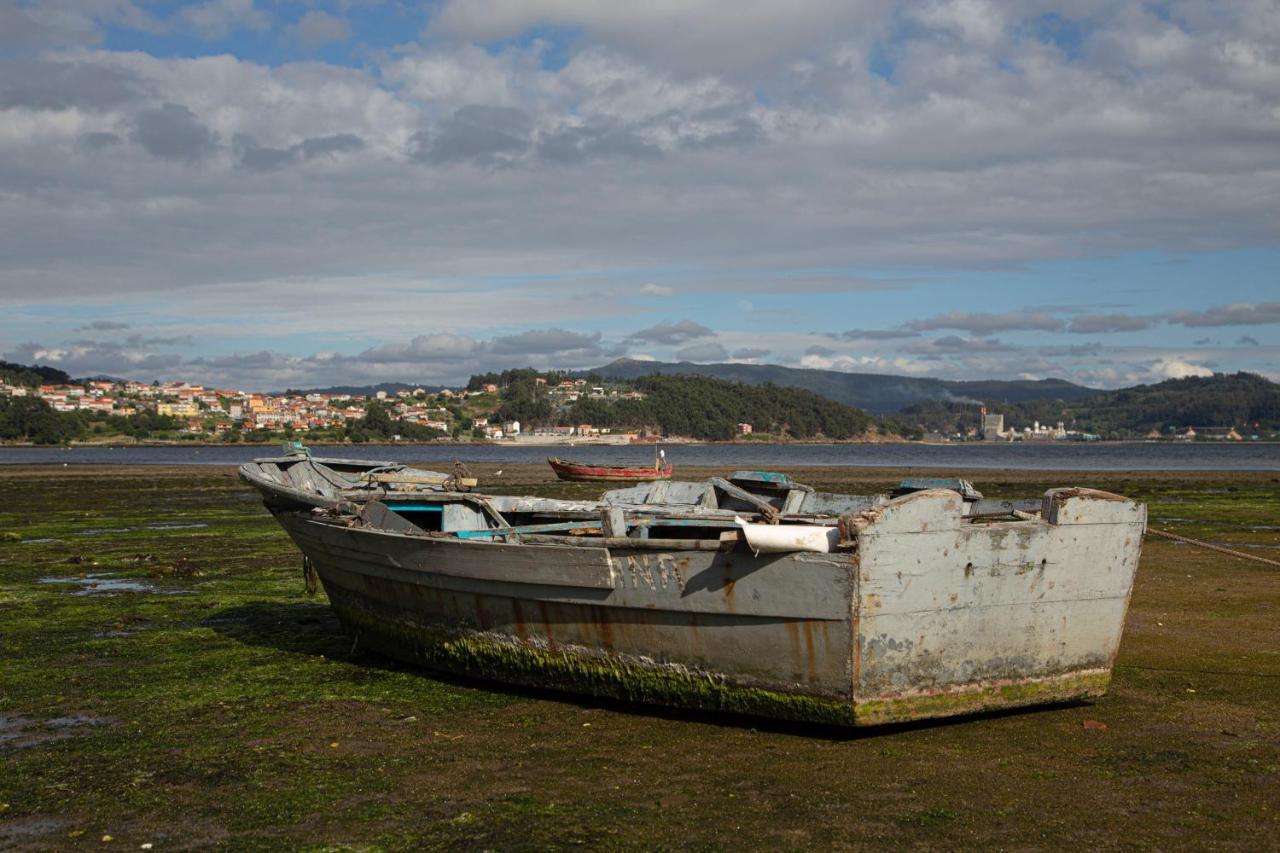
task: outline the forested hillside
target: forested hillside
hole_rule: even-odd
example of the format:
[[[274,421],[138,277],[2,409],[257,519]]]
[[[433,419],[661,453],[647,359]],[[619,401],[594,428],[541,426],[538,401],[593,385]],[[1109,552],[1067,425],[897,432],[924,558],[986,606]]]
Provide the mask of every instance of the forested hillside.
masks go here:
[[[526,431],[537,426],[586,424],[613,429],[649,429],[665,435],[689,437],[704,440],[727,440],[738,434],[738,424],[751,424],[753,432],[794,439],[824,438],[841,440],[863,435],[874,425],[884,432],[885,426],[860,410],[824,398],[812,392],[769,385],[756,386],[698,376],[644,376],[631,381],[611,383],[609,395],[574,394],[575,400],[557,395],[556,386],[566,376],[525,369],[473,377],[467,388],[475,390],[491,384],[501,387],[502,404],[494,416],[504,421],[519,420]],[[587,378],[588,387],[607,381],[593,375]],[[632,393],[630,397],[618,395],[619,390]]]
[[[876,421],[860,410],[828,400],[812,392],[769,385],[755,386],[696,376],[648,376],[634,381],[635,389],[646,395],[644,399],[612,402],[582,398],[571,405],[570,421],[613,427],[657,426],[665,435],[687,436],[705,440],[723,440],[735,437],[738,423],[750,423],[755,432],[796,439],[826,438],[841,440],[865,434]]]
[[[778,365],[731,363],[718,364],[668,363],[622,359],[590,371],[592,376],[629,381],[652,375],[702,376],[750,385],[786,387],[807,390],[833,401],[881,415],[895,414],[913,403],[928,400],[975,400],[989,403],[1014,403],[1036,399],[1077,399],[1093,395],[1097,391],[1060,379],[1026,380],[982,380],[958,381],[929,378],[786,367]]]
[[[0,360],[0,382],[5,382],[10,384],[34,388],[44,383],[57,384],[68,383],[72,381],[70,375],[61,370],[43,366],[27,366]]]

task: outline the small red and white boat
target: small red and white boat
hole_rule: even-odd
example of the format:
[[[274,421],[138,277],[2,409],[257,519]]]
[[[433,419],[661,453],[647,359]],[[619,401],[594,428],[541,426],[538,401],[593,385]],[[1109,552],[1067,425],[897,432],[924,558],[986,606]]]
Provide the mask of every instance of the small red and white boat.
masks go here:
[[[664,460],[656,461],[653,466],[641,467],[590,464],[574,462],[550,456],[547,461],[560,479],[570,481],[633,482],[670,479],[674,467]]]

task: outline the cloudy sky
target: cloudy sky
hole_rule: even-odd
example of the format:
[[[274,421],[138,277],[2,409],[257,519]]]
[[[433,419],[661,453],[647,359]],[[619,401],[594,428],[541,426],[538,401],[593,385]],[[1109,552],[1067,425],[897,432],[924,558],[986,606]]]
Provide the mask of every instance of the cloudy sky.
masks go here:
[[[1155,3],[836,0],[607,2],[603,0],[201,0],[0,0],[0,359],[148,380],[178,378],[257,389],[369,381],[458,382],[477,370],[516,366],[585,368],[619,357],[755,362],[955,378],[1057,376],[1100,387],[1246,368],[1280,380],[1280,4],[1272,0]]]

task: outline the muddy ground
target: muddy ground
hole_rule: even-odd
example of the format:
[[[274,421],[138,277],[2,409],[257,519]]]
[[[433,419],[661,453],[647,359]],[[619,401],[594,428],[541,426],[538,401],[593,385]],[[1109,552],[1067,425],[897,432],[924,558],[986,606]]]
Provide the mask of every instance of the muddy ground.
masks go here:
[[[1095,704],[858,732],[640,708],[434,676],[357,650],[320,598],[304,597],[297,551],[230,469],[207,467],[52,467],[0,466],[0,848],[239,848],[304,847],[513,849],[907,847],[1274,848],[1280,832],[1280,569],[1148,538],[1111,693]],[[974,471],[968,475],[988,497],[1035,496],[1051,485],[1089,485],[1149,501],[1153,526],[1280,559],[1280,478],[1273,474],[1149,473],[1070,474]],[[554,483],[540,466],[472,466],[486,488],[581,498],[599,489]],[[912,470],[813,468],[789,473],[826,490],[878,491]]]

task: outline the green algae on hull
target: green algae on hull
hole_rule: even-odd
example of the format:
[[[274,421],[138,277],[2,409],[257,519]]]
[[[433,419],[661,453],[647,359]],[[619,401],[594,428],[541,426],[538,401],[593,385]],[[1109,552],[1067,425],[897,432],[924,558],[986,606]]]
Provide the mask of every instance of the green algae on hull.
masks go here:
[[[712,674],[687,671],[612,654],[593,654],[574,648],[544,648],[476,631],[451,631],[409,623],[378,614],[366,608],[334,597],[331,589],[330,603],[341,620],[357,632],[360,643],[388,656],[445,672],[538,688],[548,688],[652,705],[667,705],[696,710],[845,726],[858,724],[854,710],[845,698],[785,692],[730,684]]]
[[[845,697],[795,693],[732,684],[717,675],[646,662],[630,656],[594,653],[575,647],[541,647],[489,633],[427,627],[380,615],[360,605],[331,598],[331,605],[341,620],[356,632],[361,644],[385,655],[446,673],[652,705],[666,705],[695,710],[842,726],[876,726],[1030,706],[1094,699],[1104,696],[1112,674],[1107,670],[967,685],[962,689],[853,701]]]
[[[1111,670],[1095,670],[1061,675],[966,685],[962,689],[858,701],[856,708],[857,724],[874,725],[964,715],[1036,705],[1055,704],[1099,698],[1105,694],[1111,678]]]

